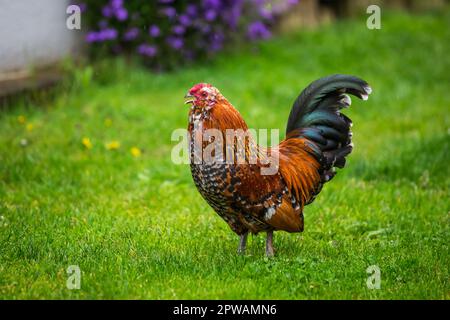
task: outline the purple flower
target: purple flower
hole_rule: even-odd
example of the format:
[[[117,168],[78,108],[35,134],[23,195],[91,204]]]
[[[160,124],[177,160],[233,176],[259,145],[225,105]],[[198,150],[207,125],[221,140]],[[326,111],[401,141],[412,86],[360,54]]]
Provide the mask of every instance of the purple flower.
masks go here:
[[[151,25],[149,29],[149,35],[152,37],[157,37],[159,36],[161,32],[160,33],[160,28],[156,25]]]
[[[128,18],[128,12],[127,10],[123,8],[119,8],[115,13],[116,18],[120,21],[124,21],[125,20]]]
[[[117,38],[117,30],[110,28],[106,28],[108,29],[104,29],[97,32],[94,31],[87,34],[85,40],[90,43],[97,42],[99,42],[109,40],[113,40]]]
[[[198,12],[197,7],[195,4],[191,4],[186,7],[186,12],[190,17],[194,17],[196,16]]]
[[[211,9],[209,10],[207,10],[205,14],[205,20],[209,21],[213,21],[216,17],[217,15],[216,11],[215,11]]]
[[[108,17],[108,18],[112,16],[113,12],[111,8],[108,6],[104,6],[102,9],[102,14],[104,17]]]
[[[257,21],[250,24],[247,29],[247,35],[251,40],[262,39],[266,39],[270,37],[271,33],[268,29],[265,24],[260,21]]]
[[[103,0],[103,5],[93,7],[92,10],[100,11],[101,15],[94,23],[95,30],[88,30],[85,40],[90,43],[100,43],[105,42],[111,53],[118,52],[125,52],[124,49],[133,48],[135,54],[147,58],[154,57],[150,64],[163,67],[170,58],[163,55],[167,51],[178,52],[179,56],[186,59],[198,57],[204,54],[210,54],[221,50],[229,40],[235,39],[234,34],[250,40],[266,39],[271,36],[271,26],[278,14],[288,11],[299,0],[198,0],[186,3],[173,0],[154,0],[148,8],[153,8],[157,12],[150,12],[146,9],[140,10],[136,7],[123,0]],[[78,2],[89,2],[85,0],[70,0]],[[90,6],[87,11],[92,11]],[[241,25],[244,29],[242,33]]]
[[[117,9],[121,8],[123,5],[123,0],[111,0],[110,3],[112,8]]]
[[[179,16],[179,21],[181,24],[181,25],[185,26],[189,26],[191,23],[191,19],[187,14],[183,14]]]
[[[157,48],[154,46],[147,44],[142,44],[138,46],[137,51],[140,54],[149,57],[154,57],[157,53]]]
[[[259,11],[259,13],[260,17],[264,19],[271,20],[273,17],[272,12],[269,10],[265,8],[261,8]]]
[[[97,32],[88,32],[86,35],[85,40],[89,43],[97,42],[98,40],[98,36]]]
[[[232,29],[236,28],[241,15],[242,9],[242,4],[243,3],[239,2],[235,4],[227,14],[225,14],[225,18],[229,25]]]
[[[218,33],[213,33],[211,37],[209,49],[213,52],[220,51],[218,50],[222,49],[224,39],[224,35],[222,33],[216,32]]]
[[[139,34],[139,29],[135,27],[126,31],[123,37],[125,41],[131,41],[137,38]]]
[[[173,33],[177,35],[181,35],[184,34],[185,30],[185,27],[181,25],[175,25],[172,29]]]
[[[206,8],[211,8],[218,9],[220,7],[221,3],[221,1],[219,0],[203,0],[203,6]]]
[[[117,38],[117,30],[116,30],[112,28],[106,28],[108,29],[101,30],[100,33],[100,41],[109,40],[113,40]]]
[[[171,36],[167,38],[167,42],[172,48],[177,50],[181,49],[184,45],[184,42],[182,38],[174,36]]]
[[[169,18],[173,18],[175,17],[177,13],[176,14],[176,9],[172,7],[167,7],[162,10],[162,13],[168,17]]]

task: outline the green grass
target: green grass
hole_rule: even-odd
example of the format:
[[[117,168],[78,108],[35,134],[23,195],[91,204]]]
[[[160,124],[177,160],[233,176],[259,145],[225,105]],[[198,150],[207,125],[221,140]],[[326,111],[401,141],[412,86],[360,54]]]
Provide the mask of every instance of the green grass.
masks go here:
[[[52,100],[36,103],[19,100],[0,113],[0,298],[26,298],[98,298],[193,299],[198,298],[289,299],[330,298],[371,299],[450,298],[449,261],[449,152],[450,14],[448,10],[434,15],[409,16],[397,13],[383,15],[382,30],[367,31],[364,18],[288,35],[222,55],[207,65],[197,65],[173,73],[156,75],[116,60],[94,68],[86,67],[75,72],[75,81]],[[305,211],[305,232],[301,234],[275,233],[276,258],[264,258],[264,236],[250,237],[247,255],[236,256],[237,237],[203,200],[194,188],[188,165],[174,165],[171,161],[171,131],[187,126],[187,108],[183,104],[183,95],[195,83],[205,81],[212,83],[240,110],[250,127],[284,129],[292,102],[300,91],[314,79],[333,73],[355,74],[367,80],[374,89],[368,102],[355,99],[347,113],[354,121],[355,148],[346,166]],[[68,290],[66,268],[77,264],[82,270],[81,290]],[[368,290],[366,267],[377,264],[381,271],[381,290]],[[119,150],[107,150],[103,144],[113,140],[121,141]],[[133,157],[129,151],[134,145],[142,150],[142,157]],[[80,141],[87,136],[94,145],[87,150]],[[26,118],[26,123],[18,123],[20,114]]]

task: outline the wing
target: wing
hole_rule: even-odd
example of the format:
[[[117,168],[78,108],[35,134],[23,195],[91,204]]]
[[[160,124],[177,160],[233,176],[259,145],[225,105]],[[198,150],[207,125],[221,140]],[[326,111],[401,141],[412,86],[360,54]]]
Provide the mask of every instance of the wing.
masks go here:
[[[253,164],[244,164],[235,166],[228,172],[229,186],[225,194],[230,200],[230,207],[237,216],[241,223],[254,233],[267,230],[284,230],[290,232],[298,232],[303,230],[303,225],[302,206],[294,195],[290,193],[288,187],[279,171],[274,175],[263,175],[261,172],[261,166]]]

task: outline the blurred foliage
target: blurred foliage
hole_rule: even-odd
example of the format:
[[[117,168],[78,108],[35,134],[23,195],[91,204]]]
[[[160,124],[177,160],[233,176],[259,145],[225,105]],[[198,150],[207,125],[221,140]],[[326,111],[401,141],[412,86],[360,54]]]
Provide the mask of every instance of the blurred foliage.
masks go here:
[[[210,57],[231,43],[241,42],[247,40],[251,41],[268,38],[271,34],[270,29],[276,22],[276,17],[298,1],[291,0],[211,0],[179,1],[172,0],[144,1],[103,0],[99,1],[89,0],[79,4],[83,10],[84,22],[89,31],[86,36],[86,41],[91,44],[91,51],[96,54],[103,54],[107,53],[139,55],[144,63],[156,69],[167,69],[196,60]]]

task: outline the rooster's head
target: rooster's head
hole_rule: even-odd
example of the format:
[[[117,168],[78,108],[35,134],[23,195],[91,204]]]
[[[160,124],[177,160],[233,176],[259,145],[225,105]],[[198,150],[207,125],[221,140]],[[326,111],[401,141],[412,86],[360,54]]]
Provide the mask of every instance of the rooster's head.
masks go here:
[[[205,83],[199,83],[192,87],[186,95],[185,98],[185,104],[191,104],[196,107],[212,107],[220,95],[218,89],[209,84]]]

